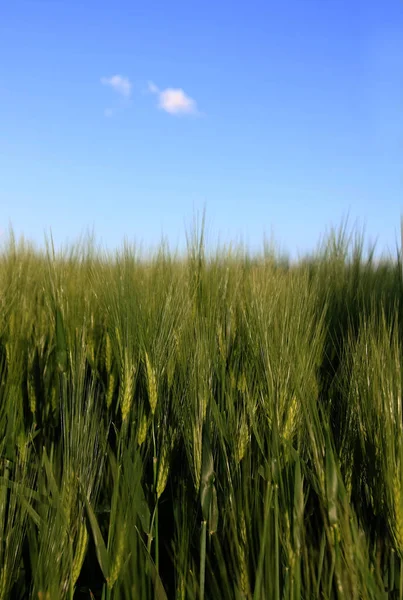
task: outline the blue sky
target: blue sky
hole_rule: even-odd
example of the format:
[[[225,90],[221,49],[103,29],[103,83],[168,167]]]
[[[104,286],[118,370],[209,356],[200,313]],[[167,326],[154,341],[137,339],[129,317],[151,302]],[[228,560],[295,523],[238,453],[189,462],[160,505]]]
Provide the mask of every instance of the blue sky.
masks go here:
[[[149,246],[158,243],[163,233],[173,246],[182,245],[195,213],[206,208],[209,241],[243,240],[253,249],[260,248],[265,232],[293,255],[314,248],[325,230],[349,215],[349,222],[366,228],[367,239],[378,239],[379,248],[395,248],[403,202],[403,2],[398,0],[288,0],[197,2],[74,0],[14,0],[1,6],[0,36],[0,229],[5,230],[11,222],[15,232],[39,243],[50,228],[57,244],[72,240],[90,227],[100,242],[113,249],[126,237]]]

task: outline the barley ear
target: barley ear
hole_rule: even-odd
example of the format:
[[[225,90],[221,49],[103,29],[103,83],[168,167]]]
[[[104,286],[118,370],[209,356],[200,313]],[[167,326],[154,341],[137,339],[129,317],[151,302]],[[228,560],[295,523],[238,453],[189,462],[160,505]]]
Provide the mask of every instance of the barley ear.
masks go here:
[[[150,406],[152,414],[154,415],[156,409],[157,403],[157,383],[155,371],[152,366],[147,351],[145,354],[146,363],[147,377],[149,400]]]
[[[237,459],[238,463],[242,461],[243,457],[244,457],[248,446],[249,440],[249,429],[244,415],[242,415],[241,420],[237,441]]]
[[[159,499],[165,489],[167,483],[169,472],[169,450],[168,445],[166,442],[163,447],[159,464],[157,482],[157,486],[156,490],[157,494],[157,498]]]
[[[200,483],[202,463],[202,429],[195,424],[193,427],[193,462],[195,481],[195,485],[196,491],[198,494],[200,487]]]
[[[141,446],[144,442],[146,439],[147,434],[148,422],[147,417],[145,413],[143,413],[140,424],[138,429],[137,440],[138,445]]]
[[[36,410],[36,396],[34,384],[33,379],[32,377],[29,377],[27,382],[28,394],[29,404],[31,413],[35,416]]]
[[[108,333],[106,333],[105,350],[105,368],[107,373],[110,374],[112,370],[112,348],[111,339]]]
[[[81,522],[79,528],[78,536],[72,568],[72,582],[73,586],[74,586],[80,574],[86,553],[88,544],[88,531],[85,522]]]
[[[400,481],[398,475],[395,475],[393,479],[393,495],[394,509],[395,525],[394,523],[395,537],[398,551],[401,556],[403,556],[403,518],[402,499]]]
[[[294,395],[288,408],[283,430],[283,439],[287,442],[291,442],[292,440],[295,429],[297,414],[297,400],[295,395]]]
[[[248,567],[246,559],[245,547],[241,542],[239,545],[238,559],[239,557],[239,581],[240,587],[244,597],[249,598],[251,597],[250,586],[249,580]]]
[[[76,492],[75,486],[76,484],[76,480],[74,472],[71,466],[68,466],[64,474],[62,492],[62,504],[67,524],[69,527],[70,522],[71,514],[74,504]]]
[[[122,370],[122,381],[123,383],[122,388],[121,403],[122,421],[125,422],[126,421],[130,411],[134,392],[134,384],[135,368],[129,358],[129,354],[126,348],[125,350],[124,357],[124,362]]]
[[[108,379],[108,384],[106,397],[106,401],[107,409],[109,409],[112,403],[115,387],[115,377],[113,372],[111,372]]]

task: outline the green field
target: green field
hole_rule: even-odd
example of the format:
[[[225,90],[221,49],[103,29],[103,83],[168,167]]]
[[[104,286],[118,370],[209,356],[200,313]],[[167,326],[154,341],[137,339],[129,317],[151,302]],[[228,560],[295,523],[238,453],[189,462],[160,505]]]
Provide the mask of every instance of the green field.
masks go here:
[[[173,254],[164,245],[148,256],[127,245],[114,255],[99,252],[89,240],[55,254],[51,244],[42,252],[10,235],[0,255],[0,599],[58,600],[75,598],[196,600],[403,599],[403,298],[402,265],[397,255],[381,261],[365,248],[362,236],[349,237],[344,229],[331,233],[312,256],[290,263],[269,249],[254,257],[241,248],[205,252],[202,228],[190,237],[186,255]]]

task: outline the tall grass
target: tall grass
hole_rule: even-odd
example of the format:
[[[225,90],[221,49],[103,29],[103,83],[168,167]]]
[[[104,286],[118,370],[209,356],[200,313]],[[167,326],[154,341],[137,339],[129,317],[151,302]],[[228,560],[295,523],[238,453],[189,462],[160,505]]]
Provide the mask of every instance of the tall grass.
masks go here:
[[[10,235],[0,255],[0,598],[56,600],[79,598],[272,600],[403,598],[403,465],[402,402],[403,290],[400,259],[376,261],[373,247],[365,253],[363,237],[349,237],[345,228],[331,233],[315,254],[292,264],[265,246],[262,256],[250,256],[242,247],[206,253],[203,224],[189,236],[187,256],[172,255],[165,245],[147,257],[127,244],[114,255],[101,253],[90,239],[56,253],[51,241],[43,252]]]

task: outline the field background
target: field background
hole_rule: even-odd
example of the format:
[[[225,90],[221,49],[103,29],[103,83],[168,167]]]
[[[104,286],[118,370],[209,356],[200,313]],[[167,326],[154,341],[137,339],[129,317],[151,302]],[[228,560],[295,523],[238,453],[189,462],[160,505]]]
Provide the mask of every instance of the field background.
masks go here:
[[[55,253],[51,244],[42,252],[10,235],[0,255],[0,598],[51,600],[81,598],[252,600],[309,599],[403,599],[403,466],[402,387],[403,361],[402,264],[397,254],[382,261],[365,248],[362,235],[349,235],[345,228],[330,233],[314,255],[290,264],[269,247],[259,256],[251,256],[242,248],[224,248],[206,254],[202,228],[190,235],[187,255],[175,255],[163,245],[147,257],[127,244],[115,255],[102,255],[90,240]]]

